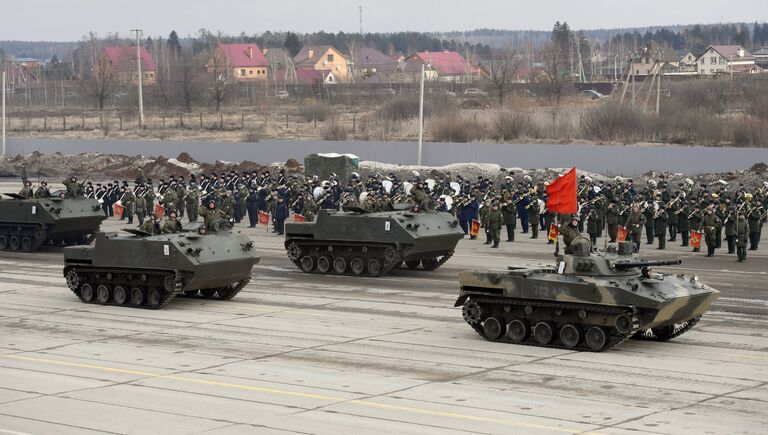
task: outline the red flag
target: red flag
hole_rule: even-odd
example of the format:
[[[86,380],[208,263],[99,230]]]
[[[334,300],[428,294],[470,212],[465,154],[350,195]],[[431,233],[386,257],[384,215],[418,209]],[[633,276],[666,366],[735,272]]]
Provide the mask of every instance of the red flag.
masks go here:
[[[617,232],[617,241],[622,242],[626,240],[628,233],[627,229],[623,226],[619,226]]]
[[[561,213],[577,213],[577,176],[576,169],[574,166],[572,169],[546,187],[548,198],[546,204],[547,209],[552,212]]]
[[[269,213],[263,212],[264,211],[259,211],[259,224],[269,225],[269,218],[270,217]]]
[[[116,203],[114,204],[113,205],[113,211],[115,216],[119,218],[122,218],[123,212],[124,214],[125,207],[120,204]]]
[[[165,208],[162,206],[158,204],[156,204],[155,207],[154,212],[158,217],[159,219],[163,217],[165,213]]]
[[[470,236],[475,237],[479,235],[480,231],[481,225],[480,221],[473,219],[471,222],[470,232]]]
[[[558,226],[555,223],[551,224],[548,233],[548,240],[551,241],[556,241],[559,234]]]
[[[697,231],[691,231],[690,238],[690,245],[694,248],[701,248],[702,233]]]
[[[305,222],[306,220],[306,218],[302,215],[298,214],[294,214],[293,217],[293,221],[296,222]]]

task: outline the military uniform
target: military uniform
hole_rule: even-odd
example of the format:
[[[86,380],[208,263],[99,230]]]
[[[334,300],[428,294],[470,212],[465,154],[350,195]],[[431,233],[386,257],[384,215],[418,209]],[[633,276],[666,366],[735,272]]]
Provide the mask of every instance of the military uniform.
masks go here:
[[[762,207],[753,207],[750,211],[748,216],[749,234],[750,247],[749,250],[757,250],[758,248],[760,238],[762,223],[761,215]]]
[[[529,215],[529,220],[531,228],[532,234],[531,239],[537,239],[538,235],[540,215],[540,207],[537,196],[533,196],[529,205],[528,211]]]
[[[137,195],[135,198],[135,213],[137,216],[139,221],[139,225],[142,225],[146,216],[148,212],[147,209],[146,200],[143,195]]]
[[[175,191],[169,188],[168,190],[167,188],[163,197],[163,206],[165,209],[167,215],[170,215],[171,212],[177,212],[177,203],[178,199]]]
[[[666,239],[666,233],[668,225],[668,215],[666,209],[663,205],[660,205],[660,209],[655,212],[654,217],[654,229],[655,235],[658,240],[658,245],[657,249],[661,250],[665,249]]]
[[[198,209],[200,201],[199,192],[196,187],[191,186],[191,190],[186,194],[186,198],[184,199],[187,216],[190,223],[197,221],[198,217]]]
[[[166,234],[169,233],[177,233],[182,231],[182,224],[176,219],[168,218],[162,228],[162,233]]]
[[[702,226],[704,233],[708,251],[707,257],[713,256],[716,248],[716,226],[720,224],[720,220],[714,213],[708,212],[704,217],[702,221]]]
[[[30,186],[25,184],[23,188],[20,190],[19,195],[25,199],[32,198],[33,196],[33,190]]]
[[[563,242],[565,246],[564,252],[567,254],[573,254],[573,251],[569,248],[572,241],[581,236],[581,234],[576,226],[576,229],[569,224],[561,224],[559,227],[559,234],[561,234],[563,238]]]
[[[151,235],[161,234],[161,231],[159,225],[154,218],[149,219],[140,226],[141,230]]]
[[[614,203],[612,203],[607,206],[606,213],[606,221],[608,233],[609,238],[611,243],[615,242],[617,238],[620,211],[618,205]]]
[[[646,240],[646,244],[650,245],[654,244],[655,230],[654,216],[655,212],[653,205],[647,205],[643,213],[645,220]]]
[[[628,217],[624,225],[628,232],[632,240],[636,247],[636,249],[639,253],[640,247],[640,241],[642,229],[646,224],[646,218],[644,214],[638,211],[632,211]]]
[[[516,208],[510,199],[501,209],[502,210],[503,220],[505,224],[507,232],[508,241],[514,241],[515,237],[516,219]]]
[[[735,225],[736,239],[736,248],[738,260],[741,262],[746,261],[747,255],[747,243],[749,235],[749,225],[743,215],[738,218],[738,219]]]
[[[487,229],[493,242],[493,248],[498,248],[500,240],[501,229],[503,225],[504,221],[502,212],[498,208],[495,204],[488,213],[487,220]]]
[[[728,254],[734,254],[736,250],[737,227],[737,218],[735,210],[731,210],[726,217],[724,223],[725,235],[727,242],[728,250]]]
[[[127,217],[128,224],[133,224],[133,216],[135,212],[135,196],[132,192],[128,191],[123,196],[123,205],[125,209],[122,217]]]

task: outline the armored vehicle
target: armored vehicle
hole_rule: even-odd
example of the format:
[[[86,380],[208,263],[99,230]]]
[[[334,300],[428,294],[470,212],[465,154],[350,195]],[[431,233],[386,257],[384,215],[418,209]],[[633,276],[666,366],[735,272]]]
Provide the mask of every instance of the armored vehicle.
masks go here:
[[[98,233],[92,246],[68,247],[64,249],[65,266],[63,272],[68,286],[83,302],[155,309],[164,307],[179,294],[208,298],[231,299],[250,281],[252,267],[260,260],[253,251],[253,243],[246,236],[229,232],[207,233],[202,226],[199,231],[189,231],[151,236],[140,230],[126,230],[130,235]]]
[[[358,207],[346,207],[344,211],[320,210],[314,223],[289,223],[285,226],[287,256],[304,272],[379,276],[402,264],[411,269],[435,270],[451,257],[458,242],[464,235],[455,217],[445,212],[414,212],[403,210],[370,213]]]
[[[43,243],[64,244],[88,243],[88,237],[98,231],[101,223],[106,218],[97,200],[88,198],[64,198],[63,195],[46,198],[25,199],[19,195],[6,193],[10,199],[0,199],[0,250],[24,251],[28,252],[37,250]]]
[[[506,270],[466,271],[459,274],[461,290],[455,306],[462,306],[464,320],[487,340],[591,351],[603,351],[631,337],[662,341],[676,337],[693,327],[719,295],[718,291],[699,282],[698,277],[652,273],[651,266],[680,264],[683,260],[645,261],[634,254],[631,241],[610,246],[606,252],[592,253],[589,240],[580,236],[570,244],[572,254],[559,256],[555,267],[511,267]]]

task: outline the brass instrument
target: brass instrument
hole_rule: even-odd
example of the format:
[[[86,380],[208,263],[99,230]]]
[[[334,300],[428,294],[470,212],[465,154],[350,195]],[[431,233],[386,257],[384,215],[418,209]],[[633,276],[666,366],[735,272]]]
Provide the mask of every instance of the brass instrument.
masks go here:
[[[513,201],[512,205],[515,206],[525,198],[531,195],[528,193],[526,193],[521,196],[521,197],[514,201]]]
[[[690,220],[693,215],[696,214],[697,211],[696,210],[692,211],[688,216],[687,219],[689,219]]]

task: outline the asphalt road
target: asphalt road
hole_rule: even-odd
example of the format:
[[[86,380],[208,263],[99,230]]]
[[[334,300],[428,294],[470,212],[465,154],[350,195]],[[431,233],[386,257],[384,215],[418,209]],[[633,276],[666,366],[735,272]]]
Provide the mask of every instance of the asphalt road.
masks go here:
[[[0,434],[178,433],[183,434],[291,433],[356,434],[377,433],[686,434],[763,434],[768,432],[768,260],[764,247],[742,264],[726,254],[707,259],[670,243],[668,251],[645,250],[653,258],[683,257],[686,261],[678,268],[657,268],[664,271],[694,273],[723,292],[719,301],[694,329],[668,343],[629,341],[605,353],[587,353],[486,342],[462,321],[460,309],[452,307],[457,293],[457,273],[463,269],[502,268],[517,262],[549,262],[552,247],[518,234],[518,240],[493,251],[479,241],[462,240],[453,258],[436,272],[399,271],[382,278],[347,278],[301,274],[285,257],[281,239],[262,228],[242,231],[253,238],[262,257],[250,284],[231,302],[178,298],[161,311],[82,304],[67,288],[61,273],[62,249],[52,247],[31,255],[0,252]],[[109,219],[103,228],[117,231],[123,224]]]
[[[463,162],[495,163],[505,167],[540,168],[565,168],[575,166],[583,170],[613,175],[635,176],[651,170],[680,172],[692,174],[729,171],[746,169],[759,162],[768,162],[768,148],[738,148],[724,147],[595,145],[573,144],[540,144],[448,143],[428,142],[423,145],[423,165],[428,166],[440,166]],[[359,156],[361,161],[369,160],[393,164],[413,165],[417,160],[417,145],[413,142],[265,140],[255,143],[234,143],[191,141],[128,140],[104,139],[94,140],[64,139],[11,138],[8,142],[8,155],[23,154],[38,151],[46,153],[60,152],[66,154],[93,152],[174,157],[186,151],[195,159],[206,162],[250,160],[259,163],[284,162],[292,157],[302,162],[306,155],[314,153],[351,153]]]

